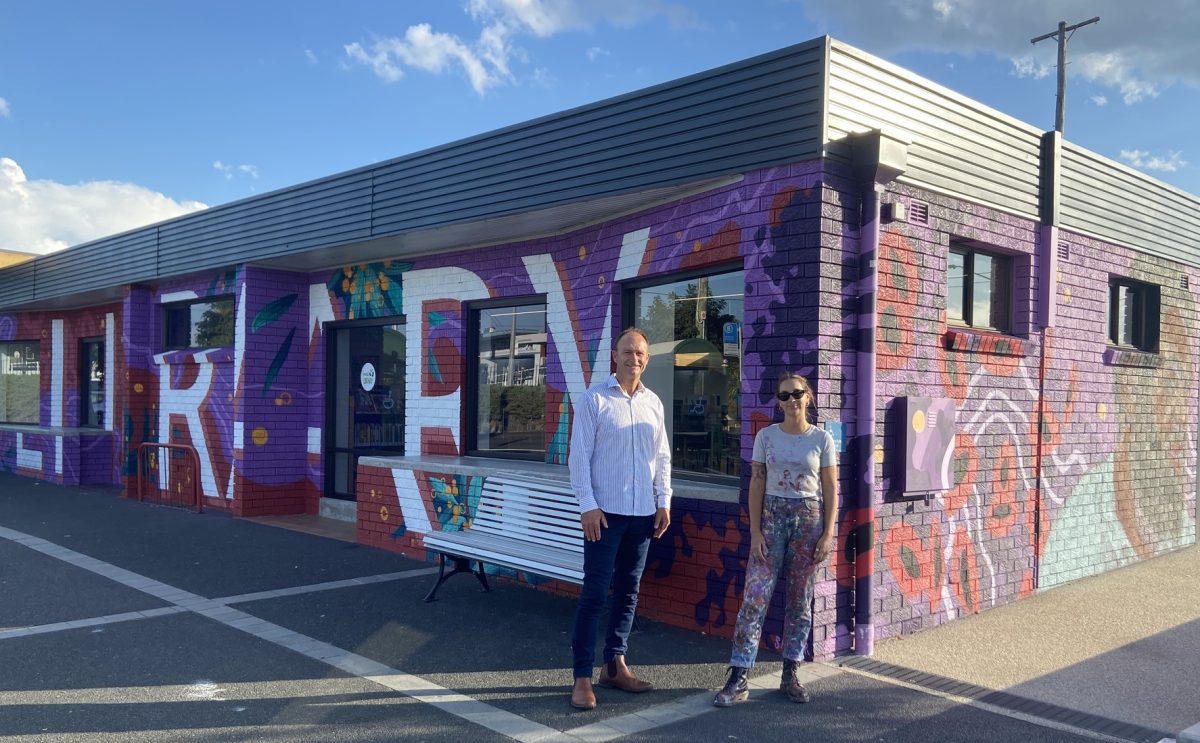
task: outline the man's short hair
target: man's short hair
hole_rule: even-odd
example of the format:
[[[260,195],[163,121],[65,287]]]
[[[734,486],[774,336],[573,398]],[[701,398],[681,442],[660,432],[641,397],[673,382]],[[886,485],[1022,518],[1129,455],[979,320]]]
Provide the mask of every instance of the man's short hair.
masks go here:
[[[614,350],[621,340],[627,335],[632,334],[636,334],[641,336],[648,346],[650,343],[647,334],[641,328],[634,326],[630,326],[621,331],[620,333],[614,341],[613,346]]]

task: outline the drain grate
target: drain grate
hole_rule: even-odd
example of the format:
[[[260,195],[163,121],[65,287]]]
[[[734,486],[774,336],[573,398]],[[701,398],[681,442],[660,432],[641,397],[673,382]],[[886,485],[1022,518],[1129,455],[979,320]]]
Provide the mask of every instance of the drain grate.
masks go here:
[[[847,656],[834,661],[837,665],[857,671],[906,683],[950,695],[962,697],[1026,715],[1137,743],[1158,743],[1164,738],[1172,738],[1173,734],[1080,711],[968,683],[936,674],[927,673],[861,656]]]

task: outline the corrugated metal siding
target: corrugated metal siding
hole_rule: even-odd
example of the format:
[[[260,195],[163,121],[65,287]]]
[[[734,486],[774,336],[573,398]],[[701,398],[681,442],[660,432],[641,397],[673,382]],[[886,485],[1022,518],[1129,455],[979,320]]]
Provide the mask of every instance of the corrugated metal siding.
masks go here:
[[[881,129],[910,142],[907,171],[899,180],[1032,218],[1038,217],[1039,130],[863,52],[833,40],[830,52],[827,121],[827,153],[833,158],[848,159],[849,151],[845,144],[837,141],[852,133]]]
[[[31,301],[35,298],[34,293],[36,282],[36,272],[37,260],[33,259],[4,269],[0,274],[0,307],[13,305]]]
[[[1191,265],[1200,265],[1200,199],[1076,145],[1064,142],[1062,149],[1059,223],[1063,227]]]
[[[821,110],[826,39],[822,38],[718,69],[349,172],[212,209],[35,259],[23,274],[0,270],[0,306],[176,275],[431,228],[716,177],[771,165],[817,158],[822,152]]]
[[[370,237],[371,209],[371,175],[369,171],[358,171],[314,182],[211,210],[207,213],[163,224],[160,228],[159,258],[162,275],[173,275],[297,252],[313,247],[357,241]]]
[[[39,299],[140,281],[155,276],[156,238],[154,230],[129,232],[35,259],[37,274],[35,298]]]
[[[497,132],[379,167],[376,179],[376,235],[505,214],[618,193],[738,172],[775,163],[814,158],[820,153],[821,45],[810,44]]]

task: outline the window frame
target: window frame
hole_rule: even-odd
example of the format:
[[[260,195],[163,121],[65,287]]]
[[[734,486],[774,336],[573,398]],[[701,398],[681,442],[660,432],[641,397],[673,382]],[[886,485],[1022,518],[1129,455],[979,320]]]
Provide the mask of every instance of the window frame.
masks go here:
[[[550,308],[545,294],[536,294],[463,302],[463,311],[467,320],[467,331],[464,357],[466,361],[464,380],[467,390],[462,411],[463,450],[466,456],[541,462],[546,462],[546,424],[545,411],[543,406],[542,430],[543,448],[540,452],[525,453],[490,449],[484,450],[479,448],[477,431],[479,399],[479,331],[480,312],[484,310],[507,307],[543,306],[547,317],[546,333],[548,346],[550,332],[548,322]]]
[[[33,420],[13,420],[8,418],[7,411],[4,419],[0,419],[0,424],[9,425],[41,425],[41,376],[42,372],[41,363],[41,340],[36,339],[30,340],[14,339],[10,341],[0,341],[0,346],[31,346],[36,348],[38,364],[38,391]]]
[[[947,251],[946,286],[944,297],[946,304],[946,320],[948,326],[976,331],[1013,335],[1016,322],[1015,314],[1016,294],[1015,270],[1018,263],[1014,255],[978,246],[968,241],[952,240]],[[994,266],[1003,266],[1005,273],[1003,325],[991,324],[996,314],[995,298],[997,293],[993,292],[992,300],[989,304],[989,316],[986,322],[977,322],[974,316],[975,258],[979,254],[991,259]],[[962,299],[963,315],[961,319],[950,317],[951,298],[950,293],[950,257],[955,254],[964,256]]]
[[[230,348],[236,343],[236,320],[237,304],[235,296],[231,294],[223,294],[208,297],[191,299],[160,304],[162,329],[161,336],[161,343],[164,351],[182,351],[212,348]],[[192,326],[190,315],[190,310],[193,306],[206,304],[211,305],[223,301],[230,301],[234,314],[234,325],[233,334],[228,345],[212,346],[191,345]],[[171,324],[169,320],[170,312],[182,309],[189,310],[187,343],[183,345],[171,344]]]
[[[635,292],[645,288],[740,272],[743,274],[743,311],[742,324],[745,328],[745,276],[748,270],[743,259],[732,262],[716,263],[680,271],[633,279],[620,283],[622,328],[636,324]],[[738,475],[723,475],[679,469],[672,461],[672,479],[719,485],[739,485],[749,461],[741,458],[741,440],[748,432],[743,406],[739,403],[738,410],[739,424],[738,445],[732,449],[741,461]],[[739,350],[741,383],[745,384],[744,367],[744,346]],[[672,415],[671,401],[664,400],[664,415]],[[674,450],[674,441],[670,445]]]
[[[1159,351],[1161,312],[1161,286],[1120,276],[1110,276],[1106,318],[1108,345],[1117,348],[1155,354]],[[1132,338],[1124,339],[1116,307],[1117,299],[1121,290],[1130,291],[1133,303],[1134,327],[1131,331]]]

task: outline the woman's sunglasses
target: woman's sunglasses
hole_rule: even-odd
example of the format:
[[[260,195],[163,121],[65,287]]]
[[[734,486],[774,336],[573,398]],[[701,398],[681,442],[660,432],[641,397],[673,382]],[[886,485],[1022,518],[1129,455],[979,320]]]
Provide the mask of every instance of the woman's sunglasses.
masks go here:
[[[806,394],[806,390],[793,390],[789,391],[779,391],[776,396],[779,401],[786,401],[790,398],[793,400],[799,400]]]

